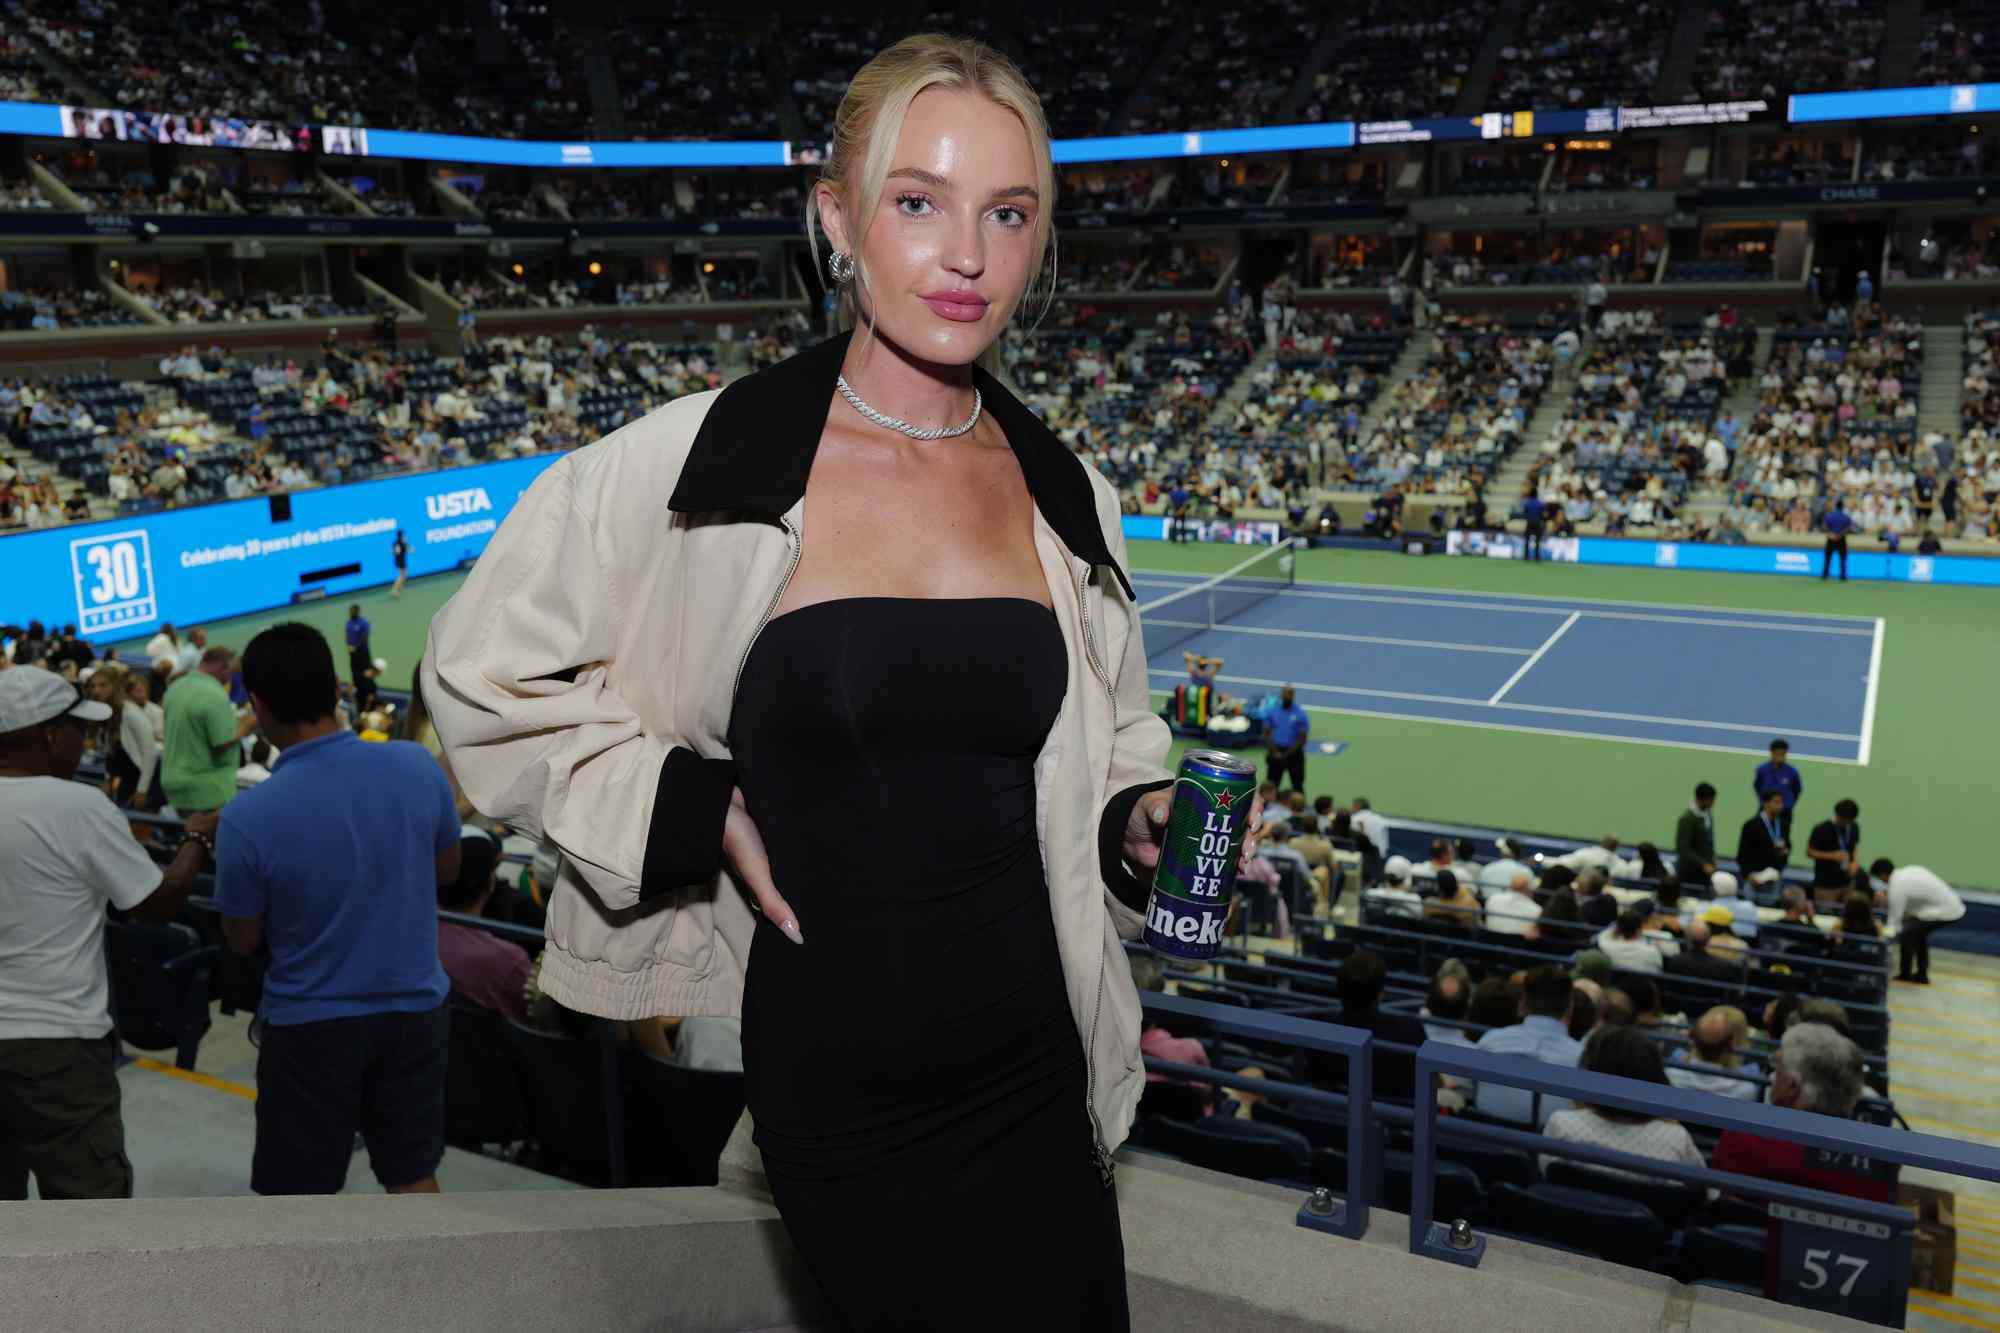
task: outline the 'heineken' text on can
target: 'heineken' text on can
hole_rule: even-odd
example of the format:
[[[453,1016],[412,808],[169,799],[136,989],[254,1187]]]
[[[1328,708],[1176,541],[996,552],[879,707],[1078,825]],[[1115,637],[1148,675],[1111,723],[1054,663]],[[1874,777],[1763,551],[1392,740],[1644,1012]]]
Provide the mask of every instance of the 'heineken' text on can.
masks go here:
[[[1182,958],[1208,959],[1219,951],[1249,814],[1257,785],[1257,768],[1235,756],[1217,751],[1192,751],[1183,756],[1173,790],[1166,833],[1152,887],[1145,928],[1145,942],[1156,951]]]

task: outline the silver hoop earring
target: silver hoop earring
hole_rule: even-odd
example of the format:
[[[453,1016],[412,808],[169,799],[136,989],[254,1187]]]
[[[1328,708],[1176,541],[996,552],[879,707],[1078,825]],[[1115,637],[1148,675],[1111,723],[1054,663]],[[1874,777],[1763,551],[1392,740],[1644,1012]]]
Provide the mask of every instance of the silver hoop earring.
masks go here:
[[[854,279],[856,267],[854,257],[848,253],[835,251],[828,256],[828,269],[831,279],[838,285],[845,286]]]

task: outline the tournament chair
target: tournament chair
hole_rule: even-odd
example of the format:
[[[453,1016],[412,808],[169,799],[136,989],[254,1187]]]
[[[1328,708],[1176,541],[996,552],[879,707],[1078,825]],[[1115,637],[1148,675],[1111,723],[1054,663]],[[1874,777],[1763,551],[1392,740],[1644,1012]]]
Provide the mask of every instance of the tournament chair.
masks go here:
[[[1702,1187],[1660,1179],[1640,1180],[1610,1173],[1602,1169],[1571,1162],[1551,1161],[1546,1172],[1546,1180],[1551,1185],[1587,1190],[1623,1198],[1645,1205],[1670,1230],[1680,1230],[1692,1212],[1704,1205],[1705,1193]]]
[[[686,1068],[637,1049],[626,1050],[623,1063],[629,1172],[633,1185],[710,1186],[717,1184],[719,1157],[746,1105],[745,1077],[742,1072]]]
[[[517,1143],[530,1137],[530,1125],[519,1057],[508,1037],[506,1019],[497,1012],[456,999],[451,1002],[446,1091],[446,1140],[476,1150],[489,1143]]]
[[[1173,1124],[1160,1145],[1193,1165],[1248,1179],[1306,1181],[1311,1173],[1312,1146],[1305,1136],[1297,1131],[1262,1122],[1215,1116],[1184,1124]]]
[[[1665,1225],[1644,1205],[1624,1198],[1556,1185],[1519,1186],[1499,1183],[1489,1195],[1495,1227],[1501,1231],[1588,1252],[1610,1262],[1643,1268],[1652,1267],[1668,1239]]]
[[[549,1032],[507,1019],[507,1036],[521,1064],[536,1143],[548,1170],[590,1184],[623,1186],[623,1172],[614,1168],[610,1130],[611,1112],[603,1033],[574,1037]]]
[[[194,928],[178,922],[158,924],[130,920],[106,922],[104,944],[115,1030],[121,1042],[145,1051],[174,1051],[176,1068],[194,1070],[199,1044],[211,1025],[209,1006],[210,970],[222,951],[215,945],[204,944]]]

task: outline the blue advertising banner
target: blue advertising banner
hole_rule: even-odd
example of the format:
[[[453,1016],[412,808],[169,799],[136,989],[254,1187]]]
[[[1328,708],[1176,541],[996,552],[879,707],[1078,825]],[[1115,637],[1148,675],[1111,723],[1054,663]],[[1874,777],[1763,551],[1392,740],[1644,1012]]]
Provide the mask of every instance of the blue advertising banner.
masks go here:
[[[1817,577],[1821,569],[1822,551],[1813,547],[1733,546],[1585,537],[1578,539],[1578,563]],[[1879,551],[1854,551],[1849,558],[1849,579],[2000,587],[2000,558],[1970,556],[1893,554]]]
[[[2000,110],[2000,83],[1895,88],[1791,95],[1788,105],[1788,119],[1794,123],[1969,114]]]
[[[409,544],[408,573],[413,577],[455,569],[478,556],[522,493],[559,455],[548,455],[292,493],[289,519],[276,519],[271,497],[225,502],[0,537],[0,623],[75,623],[86,640],[117,640],[150,633],[163,621],[186,626],[389,582],[396,576],[392,548],[399,532]]]

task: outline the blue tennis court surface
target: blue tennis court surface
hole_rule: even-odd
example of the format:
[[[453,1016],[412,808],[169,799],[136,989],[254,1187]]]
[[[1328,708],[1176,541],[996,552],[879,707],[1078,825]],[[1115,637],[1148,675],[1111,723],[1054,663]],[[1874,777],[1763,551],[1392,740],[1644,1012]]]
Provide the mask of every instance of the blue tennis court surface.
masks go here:
[[[1230,694],[1261,693],[1291,683],[1301,703],[1349,713],[1761,754],[1776,735],[1789,739],[1794,757],[1867,764],[1884,627],[1878,619],[1301,581],[1152,656],[1148,664],[1156,690],[1186,679],[1183,650],[1225,659],[1220,682]],[[1197,597],[1160,605],[1163,599],[1202,582],[1197,576],[1147,572],[1134,576],[1151,643],[1206,623]]]

